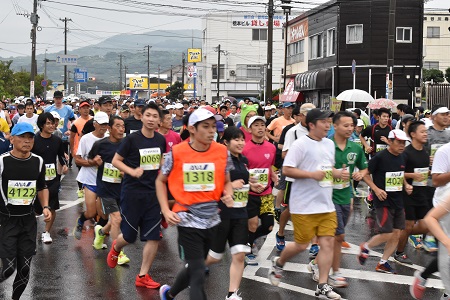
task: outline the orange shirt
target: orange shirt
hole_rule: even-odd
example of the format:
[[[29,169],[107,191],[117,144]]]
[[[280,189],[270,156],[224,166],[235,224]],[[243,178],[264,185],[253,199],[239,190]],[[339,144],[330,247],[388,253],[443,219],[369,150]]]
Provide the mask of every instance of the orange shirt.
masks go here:
[[[76,128],[77,129],[77,133],[75,135],[74,139],[74,143],[73,147],[74,149],[74,153],[71,154],[74,155],[78,152],[77,151],[78,147],[82,132],[84,126],[87,122],[89,120],[93,117],[91,116],[86,120],[80,117],[72,123]]]
[[[271,131],[273,131],[273,135],[277,137],[280,136],[285,126],[295,123],[295,120],[292,118],[291,117],[288,121],[284,116],[282,116],[275,119],[271,122],[267,128]]]

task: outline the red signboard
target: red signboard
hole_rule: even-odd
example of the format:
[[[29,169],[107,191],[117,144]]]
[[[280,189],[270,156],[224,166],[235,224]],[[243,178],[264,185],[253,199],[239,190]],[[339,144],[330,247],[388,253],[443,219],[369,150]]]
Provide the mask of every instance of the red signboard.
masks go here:
[[[281,97],[281,101],[284,102],[296,102],[297,99],[299,95],[299,92],[296,92],[294,89],[294,78],[290,78]]]

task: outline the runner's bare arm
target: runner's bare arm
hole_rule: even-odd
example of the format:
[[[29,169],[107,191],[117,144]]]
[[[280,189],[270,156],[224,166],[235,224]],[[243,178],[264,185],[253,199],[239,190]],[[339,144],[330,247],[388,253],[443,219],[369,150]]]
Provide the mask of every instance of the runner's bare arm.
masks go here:
[[[49,204],[49,192],[47,188],[44,189],[37,192],[40,203],[43,208]],[[46,222],[50,221],[52,212],[48,209],[43,209],[44,219],[45,223]]]
[[[117,153],[116,153],[113,158],[112,163],[114,167],[115,167],[126,174],[130,175],[130,176],[138,178],[142,175],[144,171],[143,169],[139,167],[134,169],[128,166],[124,163],[123,162],[124,158],[120,155]]]
[[[372,179],[370,175],[366,175],[363,179],[367,184],[374,192],[377,197],[378,197],[380,201],[384,201],[387,197],[387,193],[383,190],[376,186]]]
[[[438,187],[443,186],[450,182],[450,172],[446,173],[438,173],[432,174],[432,183],[434,187]]]
[[[170,225],[174,225],[180,222],[180,220],[177,214],[176,213],[171,211],[169,205],[167,189],[167,185],[168,177],[161,172],[160,172],[155,182],[156,193],[161,210],[166,220]]]

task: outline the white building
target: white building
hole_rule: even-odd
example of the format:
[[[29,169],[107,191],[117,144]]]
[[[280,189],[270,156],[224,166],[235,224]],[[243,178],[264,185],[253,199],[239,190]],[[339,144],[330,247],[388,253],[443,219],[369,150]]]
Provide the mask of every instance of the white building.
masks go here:
[[[424,57],[423,62],[423,68],[428,69],[438,69],[444,72],[450,65],[450,13],[447,11],[425,11],[424,16],[424,23],[423,54]]]
[[[241,98],[248,96],[256,97],[264,90],[260,84],[264,85],[264,71],[267,60],[267,15],[208,14],[202,21],[203,37],[202,49],[203,61],[198,66],[199,84],[197,88],[200,96],[209,102],[217,100],[217,69],[218,55],[217,48],[219,44],[221,52],[220,63],[220,74],[219,97],[230,96]],[[283,33],[284,15],[274,15],[273,45],[272,86],[273,90],[280,88],[283,84],[282,71],[284,63],[284,44]]]

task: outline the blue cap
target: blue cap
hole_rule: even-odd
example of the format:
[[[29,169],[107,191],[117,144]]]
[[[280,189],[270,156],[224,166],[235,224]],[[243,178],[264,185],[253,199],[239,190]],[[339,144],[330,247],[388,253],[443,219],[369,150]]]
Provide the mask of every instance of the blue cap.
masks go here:
[[[292,102],[284,102],[282,107],[285,108],[286,108],[290,107],[294,105]]]
[[[21,135],[26,133],[30,133],[34,135],[34,130],[32,125],[28,123],[22,122],[21,123],[17,123],[13,128],[11,132],[11,136],[16,136]]]
[[[143,106],[145,105],[145,101],[142,99],[137,99],[139,100],[135,100],[134,103],[135,106]]]

